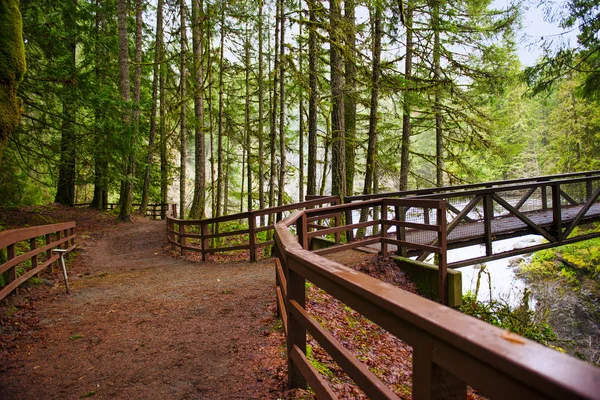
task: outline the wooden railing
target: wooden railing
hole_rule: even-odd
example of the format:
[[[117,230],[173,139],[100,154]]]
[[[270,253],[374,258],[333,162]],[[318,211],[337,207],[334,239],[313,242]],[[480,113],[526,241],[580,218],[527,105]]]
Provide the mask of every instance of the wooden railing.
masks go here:
[[[332,196],[304,202],[252,211],[214,218],[199,220],[186,220],[167,217],[167,236],[172,249],[179,248],[181,255],[188,251],[201,253],[203,261],[208,254],[244,250],[249,250],[250,261],[257,261],[259,249],[275,244],[271,239],[275,220],[280,219],[286,213],[300,209],[322,206],[339,203],[339,197]],[[231,230],[223,225],[231,221],[235,225]],[[220,240],[229,241],[223,245],[218,244]],[[263,241],[256,236],[263,232]]]
[[[59,255],[51,253],[54,248],[67,249],[66,258],[75,247],[75,222],[66,222],[57,224],[37,226],[0,232],[0,251],[6,252],[6,262],[0,264],[0,274],[6,273],[6,286],[0,290],[0,299],[4,298],[24,282],[40,273],[47,268],[51,268],[54,262],[59,259]],[[19,268],[24,272],[19,274]]]
[[[276,261],[277,303],[286,335],[288,358],[288,383],[290,388],[305,388],[308,383],[319,399],[336,399],[335,395],[327,383],[306,357],[306,334],[310,334],[331,357],[371,399],[399,399],[397,395],[311,316],[306,308],[306,279],[413,347],[412,370],[412,398],[417,399],[466,399],[466,384],[491,398],[551,399],[600,399],[600,370],[583,362],[419,296],[343,266],[310,251],[308,222],[314,209],[298,212],[275,225],[275,236],[279,257]],[[404,221],[388,220],[382,217],[380,224],[409,227]],[[420,207],[420,200],[405,200],[404,206]],[[317,212],[346,211],[339,207],[331,207]],[[354,228],[358,225],[377,222],[367,221],[342,228]],[[341,249],[351,247],[340,243],[336,248]],[[445,235],[443,226],[440,235]]]
[[[448,248],[453,249],[477,245],[484,245],[485,255],[453,262],[449,266],[455,268],[518,255],[600,236],[600,231],[591,231],[584,229],[574,229],[580,226],[600,221],[600,171],[585,172],[505,181],[487,182],[477,184],[435,188],[380,194],[378,196],[401,198],[439,199],[446,201],[448,226],[447,233]],[[493,242],[529,234],[539,235],[546,240],[542,243],[530,243],[517,249],[499,252],[494,251]],[[366,200],[373,199],[375,195],[345,197],[346,201],[360,204]],[[350,222],[360,217],[349,212],[345,219]],[[410,212],[405,217],[406,221],[422,216]],[[419,253],[421,260],[428,255],[420,250],[411,254]]]
[[[154,203],[147,205],[145,216],[149,217],[153,219],[164,219],[169,216],[177,217],[177,205],[169,203]],[[118,207],[120,205],[117,203],[108,203],[104,205],[104,210],[112,210]],[[81,203],[73,205],[76,207],[88,207],[92,203]],[[141,203],[132,204],[133,207],[141,208]]]

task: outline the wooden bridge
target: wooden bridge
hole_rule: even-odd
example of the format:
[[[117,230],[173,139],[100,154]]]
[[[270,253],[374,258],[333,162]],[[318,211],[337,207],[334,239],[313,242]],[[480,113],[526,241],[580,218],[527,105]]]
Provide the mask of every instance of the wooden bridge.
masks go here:
[[[382,196],[389,198],[437,199],[446,201],[446,234],[448,249],[454,249],[477,245],[485,245],[485,255],[477,258],[467,258],[448,264],[449,267],[459,267],[527,253],[600,236],[600,231],[592,229],[589,225],[600,220],[600,171],[594,171],[507,181],[491,182],[478,184],[390,193],[378,195],[347,197],[348,202],[359,202]],[[506,239],[531,234],[540,235],[545,241],[537,244],[527,243],[517,249],[494,254],[492,243]],[[410,242],[424,244],[433,243],[436,239],[432,233],[416,229],[405,228],[393,233],[400,239],[404,238]],[[436,216],[429,212],[417,213],[408,209],[401,210],[391,209],[388,214],[392,213],[395,220],[426,223]],[[347,215],[348,220],[356,219],[356,215]],[[397,251],[397,246],[390,246],[389,251]],[[421,253],[419,259],[423,260],[427,254]],[[415,251],[408,251],[409,255],[415,255]]]
[[[448,250],[484,244],[486,255],[449,263],[448,267],[459,267],[517,255],[600,236],[600,231],[594,231],[588,225],[600,220],[600,171],[586,172],[466,185],[347,197],[345,207],[331,207],[341,204],[338,197],[308,196],[305,202],[203,220],[186,220],[167,218],[169,240],[172,246],[180,248],[182,252],[191,251],[202,253],[203,258],[212,253],[247,250],[251,260],[256,260],[262,250],[274,244],[272,239],[274,223],[295,211],[317,207],[325,210],[307,220],[307,237],[333,240],[334,244],[349,247],[369,246],[381,251],[400,251],[412,256],[417,255],[422,261],[430,252],[428,248],[437,241],[437,233],[423,229],[423,224],[436,223],[437,215],[434,208],[424,208],[420,211],[415,208],[395,206],[389,203],[383,207],[377,199],[409,198],[419,200],[444,200],[446,210],[441,217],[446,219],[445,237]],[[492,243],[500,240],[532,234],[538,235],[546,241],[499,253],[494,253]],[[388,238],[386,243],[373,243],[373,236]],[[420,246],[402,246],[398,241]],[[230,228],[233,221],[235,229]]]

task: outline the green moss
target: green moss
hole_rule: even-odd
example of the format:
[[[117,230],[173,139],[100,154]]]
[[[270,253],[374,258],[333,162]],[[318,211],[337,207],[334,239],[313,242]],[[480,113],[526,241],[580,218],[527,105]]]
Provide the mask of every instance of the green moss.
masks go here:
[[[25,56],[22,32],[22,18],[19,9],[19,4],[18,0],[5,0],[0,2],[0,25],[2,28],[2,33],[0,36],[0,156],[9,134],[19,122],[20,114],[20,102],[17,96],[17,89],[25,71]]]

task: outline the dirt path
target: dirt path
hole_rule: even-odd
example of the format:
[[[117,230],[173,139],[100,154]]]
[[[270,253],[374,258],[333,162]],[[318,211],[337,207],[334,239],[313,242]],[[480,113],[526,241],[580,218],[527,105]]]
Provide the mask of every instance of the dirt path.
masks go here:
[[[144,220],[102,236],[83,240],[81,258],[83,269],[80,278],[71,280],[72,295],[61,294],[39,306],[39,340],[22,345],[10,359],[0,360],[0,399],[75,399],[85,397],[97,398],[160,399],[259,399],[280,397],[281,391],[273,391],[272,372],[266,367],[274,353],[267,343],[273,325],[274,273],[271,261],[255,263],[238,262],[229,264],[193,263],[171,257],[160,250],[164,240],[164,223]]]

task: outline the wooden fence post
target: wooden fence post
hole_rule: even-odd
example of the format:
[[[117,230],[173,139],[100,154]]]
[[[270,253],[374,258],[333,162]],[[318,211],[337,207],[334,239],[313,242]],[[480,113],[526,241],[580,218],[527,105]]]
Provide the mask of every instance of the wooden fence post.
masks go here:
[[[381,229],[380,236],[385,239],[387,234],[387,224],[382,221],[387,219],[387,205],[385,201],[382,201],[381,212]],[[379,254],[383,257],[386,257],[388,253],[388,248],[386,243],[382,241],[381,244],[381,254]]]
[[[296,222],[296,232],[298,237],[298,241],[302,248],[309,251],[309,243],[307,235],[308,231],[307,220],[307,215],[303,213],[300,218]]]
[[[450,400],[459,399],[464,400],[466,397],[466,384],[440,367],[433,362],[434,344],[430,335],[423,332],[423,333],[417,336],[418,340],[413,347],[413,364],[412,387],[412,398],[416,400],[420,400],[424,399],[429,400]]]
[[[207,259],[207,251],[209,247],[209,241],[210,240],[205,237],[209,234],[208,228],[208,224],[206,224],[202,222],[200,222],[201,238],[202,261],[206,261]]]
[[[69,232],[66,228],[63,232],[63,234],[65,239],[69,236]],[[63,244],[62,248],[67,249],[69,246],[69,240],[68,240]],[[70,259],[70,252],[66,253],[64,257],[68,260]]]
[[[541,188],[541,195],[542,205],[542,209],[548,209],[547,187],[546,185],[542,185]]]
[[[485,194],[483,199],[484,203],[484,236],[486,252],[486,256],[491,256],[493,252],[492,243],[492,230],[491,221],[493,217],[493,212],[492,199],[491,194]]]
[[[353,219],[352,210],[346,210],[345,213],[346,224],[350,226],[352,225],[353,221]],[[354,236],[353,229],[346,230],[346,234],[347,242],[351,242],[354,241]]]
[[[13,266],[7,270],[7,284],[12,282],[13,281],[17,278],[16,273],[16,266]],[[15,244],[11,244],[6,247],[7,253],[7,261],[11,260],[11,259],[15,258]]]
[[[45,237],[45,245],[47,245],[51,243],[51,234],[46,234]],[[52,250],[50,249],[49,248],[46,252],[46,261],[50,259],[52,256]],[[54,263],[53,263],[49,265],[50,270],[53,274],[54,270]]]
[[[182,256],[186,254],[186,249],[185,251],[184,246],[186,246],[187,241],[185,236],[185,225],[182,220],[179,223],[179,236],[180,252]]]
[[[336,228],[340,226],[341,224],[341,220],[340,213],[337,213],[334,219]],[[335,233],[335,244],[338,245],[341,243],[341,231],[340,233],[339,231]]]
[[[30,250],[33,251],[37,249],[37,237],[35,237],[30,239]],[[32,269],[35,269],[38,265],[38,255],[35,255],[31,257],[31,263]],[[36,275],[37,278],[41,277],[39,271]]]
[[[257,260],[256,244],[255,227],[256,222],[254,213],[250,212],[248,219],[249,233],[249,243],[250,261],[253,262]]]
[[[437,224],[440,228],[438,232],[438,245],[439,249],[438,258],[438,294],[441,304],[448,305],[449,301],[448,296],[447,273],[447,240],[446,207],[446,203],[441,201],[437,213]]]
[[[562,241],[562,216],[561,207],[560,184],[554,184],[551,186],[552,192],[552,200],[553,222],[553,232],[558,242]]]
[[[295,364],[292,360],[291,355],[293,347],[296,346],[302,353],[306,354],[306,331],[300,322],[296,320],[291,312],[290,300],[295,300],[301,308],[305,308],[306,297],[305,286],[305,278],[299,275],[288,264],[287,285],[287,290],[288,298],[286,301],[286,305],[288,321],[287,349],[288,357],[288,387],[305,389],[307,383],[299,368]],[[287,258],[286,264],[292,260],[291,258]]]

